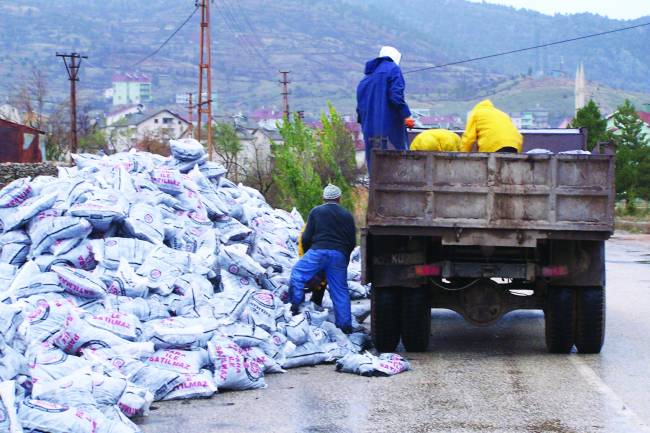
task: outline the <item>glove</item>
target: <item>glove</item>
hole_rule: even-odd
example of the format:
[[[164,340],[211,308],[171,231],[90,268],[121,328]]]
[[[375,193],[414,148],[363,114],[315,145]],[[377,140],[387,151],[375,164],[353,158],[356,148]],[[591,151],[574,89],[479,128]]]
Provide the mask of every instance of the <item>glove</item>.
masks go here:
[[[299,305],[297,304],[292,304],[290,309],[292,316],[299,314]]]
[[[407,128],[412,129],[415,127],[415,123],[414,119],[410,118],[406,118],[404,121],[404,124]]]

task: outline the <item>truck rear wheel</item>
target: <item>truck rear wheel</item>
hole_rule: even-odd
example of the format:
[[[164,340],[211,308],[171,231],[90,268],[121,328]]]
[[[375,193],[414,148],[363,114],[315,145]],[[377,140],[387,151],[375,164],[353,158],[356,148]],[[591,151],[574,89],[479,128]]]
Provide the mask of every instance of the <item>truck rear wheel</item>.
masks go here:
[[[402,342],[405,348],[409,352],[423,352],[427,350],[429,343],[431,327],[431,309],[428,297],[428,292],[426,288],[406,288],[401,290],[401,332]]]
[[[575,319],[574,296],[574,290],[569,288],[549,287],[545,307],[545,333],[547,349],[550,353],[569,353],[574,345],[575,333]]]
[[[590,287],[581,289],[576,292],[576,327],[575,344],[578,351],[584,354],[595,354],[600,352],[604,342],[606,317],[605,308],[606,303],[605,298],[605,287]]]
[[[400,333],[400,298],[397,288],[388,287],[377,288],[373,287],[371,297],[371,330],[375,347],[380,352],[393,352],[399,343]]]

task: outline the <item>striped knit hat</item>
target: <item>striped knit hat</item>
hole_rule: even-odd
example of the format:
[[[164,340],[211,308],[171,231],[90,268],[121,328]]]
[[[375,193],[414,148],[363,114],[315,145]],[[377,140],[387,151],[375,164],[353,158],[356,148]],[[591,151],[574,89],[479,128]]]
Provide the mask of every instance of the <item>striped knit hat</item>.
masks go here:
[[[329,184],[324,188],[323,193],[323,199],[326,200],[335,200],[341,197],[341,189],[333,184]]]

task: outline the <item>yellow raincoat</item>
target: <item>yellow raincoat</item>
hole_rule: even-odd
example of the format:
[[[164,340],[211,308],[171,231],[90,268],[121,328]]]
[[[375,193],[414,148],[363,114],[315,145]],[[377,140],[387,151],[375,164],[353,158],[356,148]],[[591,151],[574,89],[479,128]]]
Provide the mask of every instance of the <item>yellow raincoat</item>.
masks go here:
[[[446,129],[430,129],[419,134],[415,137],[410,146],[410,150],[415,151],[453,152],[459,152],[461,140],[459,135]]]
[[[475,106],[468,118],[466,128],[461,140],[461,144],[460,148],[462,152],[470,152],[474,143],[478,140],[478,152],[495,152],[505,147],[511,147],[516,148],[518,153],[522,151],[523,138],[508,115],[494,107],[490,100],[484,100]]]

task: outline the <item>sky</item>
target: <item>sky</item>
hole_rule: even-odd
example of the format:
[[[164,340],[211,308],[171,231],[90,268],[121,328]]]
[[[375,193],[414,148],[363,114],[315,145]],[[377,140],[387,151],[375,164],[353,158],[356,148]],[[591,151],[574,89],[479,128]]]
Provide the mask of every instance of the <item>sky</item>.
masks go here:
[[[650,16],[650,0],[485,0],[485,2],[535,10],[546,14],[565,13],[576,13],[589,12],[607,16],[616,19],[635,19],[644,16]],[[476,2],[481,2],[484,0],[470,0]]]

